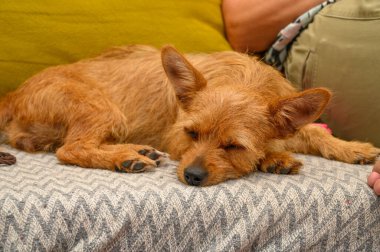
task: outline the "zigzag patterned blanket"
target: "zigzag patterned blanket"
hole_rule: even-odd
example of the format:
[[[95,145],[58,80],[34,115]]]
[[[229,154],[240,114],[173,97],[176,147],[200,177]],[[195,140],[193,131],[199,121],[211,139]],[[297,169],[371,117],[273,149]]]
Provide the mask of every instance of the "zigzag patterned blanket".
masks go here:
[[[366,177],[372,167],[351,165],[309,156],[298,156],[305,164],[300,175],[291,176],[256,173],[242,179],[228,182],[215,186],[204,188],[185,186],[178,181],[175,172],[176,162],[170,162],[152,172],[141,174],[124,174],[60,165],[53,154],[29,154],[7,148],[19,159],[17,165],[0,167],[0,251],[142,251],[300,251],[378,251],[380,247],[380,197],[376,197],[366,184]]]

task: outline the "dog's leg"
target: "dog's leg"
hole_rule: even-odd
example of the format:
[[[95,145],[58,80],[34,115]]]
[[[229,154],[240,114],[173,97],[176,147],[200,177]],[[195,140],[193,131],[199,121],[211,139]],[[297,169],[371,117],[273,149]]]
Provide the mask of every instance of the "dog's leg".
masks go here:
[[[41,89],[38,83],[31,82],[15,96],[14,103],[13,119],[4,130],[8,138],[9,143],[14,147],[31,152],[38,151],[56,151],[57,158],[63,163],[77,165],[82,167],[107,169],[125,172],[140,172],[156,166],[162,154],[149,146],[125,144],[128,136],[128,120],[118,106],[108,98],[104,92],[95,85],[71,79],[64,79],[64,82],[58,82],[53,78],[48,85],[44,85]]]
[[[118,108],[110,106],[92,111],[88,108],[85,110],[77,110],[84,112],[80,116],[87,119],[82,121],[79,119],[73,122],[68,131],[63,144],[56,152],[58,159],[64,163],[77,165],[83,167],[108,169],[123,172],[139,172],[156,167],[163,153],[157,151],[149,146],[124,143],[128,133],[128,124],[126,118]],[[92,115],[89,119],[88,115]]]
[[[376,148],[371,144],[354,141],[346,141],[336,138],[323,128],[312,124],[309,124],[301,129],[292,137],[284,141],[283,144],[284,149],[294,152],[309,154],[319,155],[325,158],[355,164],[369,164],[374,162],[380,153],[380,149]]]
[[[147,146],[130,144],[114,144],[116,145],[102,144],[98,145],[92,142],[77,141],[75,142],[68,143],[59,148],[56,153],[59,160],[66,164],[71,164],[83,167],[108,169],[120,172],[141,172],[155,167],[160,163],[160,158],[164,156],[163,153],[157,151],[151,147]]]
[[[128,135],[128,123],[126,118],[119,108],[110,103],[103,102],[104,106],[95,110],[83,103],[78,104],[77,114],[76,116],[77,120],[73,120],[66,134],[63,145],[56,152],[58,159],[64,163],[77,165],[82,167],[99,168],[124,172],[141,172],[156,167],[164,155],[150,146],[125,143]],[[85,105],[86,109],[80,109]]]
[[[293,137],[283,140],[274,140],[269,145],[265,159],[260,164],[259,169],[264,172],[282,174],[297,174],[303,164],[292,156],[290,152],[319,155],[325,158],[355,164],[369,164],[374,162],[380,153],[380,149],[376,148],[372,145],[368,143],[364,143],[353,141],[345,141],[334,137],[325,129],[319,126],[310,124],[300,129]]]

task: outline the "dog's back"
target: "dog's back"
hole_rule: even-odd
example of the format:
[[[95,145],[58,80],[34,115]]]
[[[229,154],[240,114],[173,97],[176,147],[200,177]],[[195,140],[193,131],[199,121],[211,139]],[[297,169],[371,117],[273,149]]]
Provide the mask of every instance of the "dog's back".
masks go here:
[[[146,46],[129,46],[113,49],[91,59],[83,60],[73,64],[49,68],[29,79],[13,96],[11,100],[12,114],[15,119],[22,117],[23,128],[30,128],[29,124],[37,122],[43,129],[43,136],[36,134],[39,130],[33,130],[33,135],[43,143],[56,139],[60,139],[68,121],[75,120],[75,104],[64,98],[69,94],[78,93],[78,99],[85,95],[93,97],[89,100],[93,108],[110,105],[115,106],[125,115],[128,122],[128,142],[147,144],[161,148],[162,137],[175,121],[178,113],[178,106],[175,93],[162,67],[160,51],[154,48]],[[253,91],[268,99],[287,95],[295,91],[276,71],[251,57],[233,52],[220,52],[212,54],[190,54],[186,56],[193,65],[203,74],[207,81],[207,88],[212,88],[223,85],[228,86],[232,89],[238,86],[248,86]],[[40,147],[37,149],[53,150],[63,142],[59,142],[45,147]],[[103,95],[111,104],[106,105],[100,100],[95,98]],[[59,107],[59,111],[53,116],[46,112],[56,110],[52,107]],[[58,137],[54,134],[48,134],[59,131],[60,133]],[[46,132],[46,128],[57,129]],[[32,152],[34,148],[26,148]],[[19,142],[17,146],[21,147]]]

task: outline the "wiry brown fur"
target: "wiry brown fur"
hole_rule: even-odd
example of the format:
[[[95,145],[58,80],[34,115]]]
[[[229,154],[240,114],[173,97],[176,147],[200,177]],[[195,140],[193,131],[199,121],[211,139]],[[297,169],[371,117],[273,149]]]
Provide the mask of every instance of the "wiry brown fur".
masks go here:
[[[42,151],[54,151],[62,163],[127,172],[139,172],[156,166],[158,157],[163,155],[152,148],[168,152],[172,158],[180,160],[178,176],[182,182],[189,183],[184,174],[187,167],[196,166],[206,171],[207,177],[199,185],[209,185],[240,177],[258,169],[265,172],[282,173],[297,173],[302,164],[291,156],[290,152],[310,153],[350,163],[366,163],[374,161],[379,151],[370,144],[355,142],[348,142],[334,138],[323,129],[308,124],[317,119],[323,111],[330,97],[330,92],[324,89],[314,89],[298,93],[293,88],[278,72],[249,56],[233,52],[225,52],[210,54],[190,54],[185,57],[171,47],[165,47],[161,52],[148,46],[129,46],[111,50],[95,58],[67,65],[48,68],[25,82],[23,86],[3,99],[0,105],[0,127],[12,146],[29,152]]]

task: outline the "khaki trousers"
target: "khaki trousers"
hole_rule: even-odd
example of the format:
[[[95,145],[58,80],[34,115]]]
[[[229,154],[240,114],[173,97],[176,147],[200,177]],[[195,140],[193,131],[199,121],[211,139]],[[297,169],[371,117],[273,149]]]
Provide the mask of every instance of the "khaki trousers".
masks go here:
[[[329,126],[337,137],[349,140],[370,141],[380,148],[380,0],[341,0],[325,8],[315,16],[314,20],[295,42],[290,51],[285,66],[285,73],[288,79],[300,89],[305,89],[315,87],[326,87],[332,90],[334,95],[330,104],[322,118]]]

